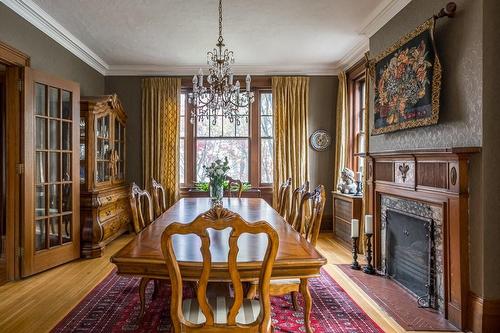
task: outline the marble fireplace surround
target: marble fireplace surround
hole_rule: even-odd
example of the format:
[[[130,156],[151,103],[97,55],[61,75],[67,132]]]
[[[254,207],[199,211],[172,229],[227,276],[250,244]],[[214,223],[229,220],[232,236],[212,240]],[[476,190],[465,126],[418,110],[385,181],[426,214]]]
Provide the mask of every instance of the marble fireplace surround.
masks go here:
[[[434,254],[435,258],[434,263],[434,289],[436,293],[436,310],[443,314],[444,312],[445,291],[444,282],[444,269],[443,246],[443,210],[440,206],[431,205],[427,203],[410,199],[398,197],[390,195],[381,195],[380,206],[380,236],[381,244],[380,251],[381,265],[379,268],[379,274],[386,275],[385,269],[387,241],[386,240],[386,222],[388,209],[404,213],[408,213],[416,217],[433,221],[434,227]],[[415,306],[418,306],[415,300]]]

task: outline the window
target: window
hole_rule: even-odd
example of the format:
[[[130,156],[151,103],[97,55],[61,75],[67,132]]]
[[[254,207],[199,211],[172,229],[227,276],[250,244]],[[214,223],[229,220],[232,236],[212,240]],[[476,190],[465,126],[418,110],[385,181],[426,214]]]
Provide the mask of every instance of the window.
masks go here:
[[[241,122],[237,123],[221,116],[191,123],[189,118],[190,106],[186,98],[189,91],[182,91],[181,96],[180,121],[180,141],[179,176],[181,187],[191,187],[198,182],[206,182],[203,172],[203,165],[207,165],[218,159],[222,159],[227,156],[229,161],[230,169],[228,173],[230,177],[249,183],[254,187],[271,187],[273,176],[273,123],[272,94],[270,90],[264,90],[254,89],[255,100],[250,109],[245,112],[248,116],[240,118]]]
[[[182,93],[180,99],[180,113],[179,122],[180,126],[179,131],[179,135],[180,139],[179,144],[180,145],[179,150],[179,180],[180,184],[185,184],[185,168],[186,164],[185,157],[185,147],[186,125],[186,93]]]
[[[362,77],[355,81],[354,88],[355,86],[355,97],[356,99],[354,111],[354,118],[355,122],[354,127],[354,143],[354,155],[355,157],[354,168],[363,173],[365,142],[365,94],[366,84],[364,74]]]
[[[261,173],[260,182],[263,184],[272,184],[273,178],[273,150],[274,146],[273,131],[273,120],[272,97],[272,92],[265,92],[260,95],[260,161],[261,159],[260,167]]]
[[[357,64],[347,73],[348,77],[348,84],[350,111],[350,125],[351,123],[349,139],[349,163],[347,166],[354,171],[363,173],[365,151],[365,96],[366,84],[365,63],[362,61]]]
[[[216,120],[212,117],[196,122],[195,150],[196,160],[196,182],[208,181],[204,176],[203,166],[208,165],[217,159],[228,158],[230,168],[228,175],[233,178],[238,179],[244,182],[249,182],[249,157],[250,153],[249,148],[249,116],[241,117],[239,124],[235,121],[232,122],[228,119],[218,115]],[[248,114],[248,110],[241,110],[241,114]]]

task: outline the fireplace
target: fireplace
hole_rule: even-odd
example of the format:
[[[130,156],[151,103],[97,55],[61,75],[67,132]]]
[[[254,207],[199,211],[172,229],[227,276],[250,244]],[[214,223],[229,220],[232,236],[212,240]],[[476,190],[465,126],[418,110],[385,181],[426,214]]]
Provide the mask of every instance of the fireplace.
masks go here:
[[[388,276],[397,274],[399,270],[388,270],[386,263],[402,258],[393,257],[387,240],[391,241],[388,231],[392,223],[396,224],[404,220],[401,214],[419,221],[432,221],[430,225],[431,230],[429,240],[431,248],[428,258],[429,266],[425,262],[428,252],[424,250],[429,243],[424,242],[418,246],[422,253],[419,260],[429,268],[429,287],[435,291],[435,304],[430,304],[435,310],[426,312],[436,312],[460,329],[466,329],[469,286],[468,257],[468,242],[469,162],[472,155],[481,150],[474,148],[449,148],[443,149],[380,152],[367,154],[365,198],[368,213],[374,216],[373,252],[374,266],[379,272]],[[420,290],[399,280],[399,283],[416,295],[422,296],[421,284],[427,274],[417,278]],[[416,262],[411,263],[416,266]]]
[[[387,250],[385,264],[385,269],[386,275],[396,281],[406,289],[416,296],[418,305],[422,307],[429,307],[434,308],[436,303],[435,300],[434,283],[435,279],[433,265],[434,248],[433,235],[433,221],[396,210],[388,209],[386,215],[386,244]]]
[[[381,199],[381,240],[382,260],[378,272],[395,281],[415,296],[415,306],[431,308],[443,313],[444,301],[442,243],[442,209],[422,202],[387,195],[383,195]]]

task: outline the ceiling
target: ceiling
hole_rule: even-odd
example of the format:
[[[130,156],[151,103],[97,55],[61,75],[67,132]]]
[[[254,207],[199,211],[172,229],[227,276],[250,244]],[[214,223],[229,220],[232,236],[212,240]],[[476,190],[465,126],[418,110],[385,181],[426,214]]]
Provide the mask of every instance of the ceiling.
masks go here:
[[[214,47],[218,36],[218,0],[1,0],[29,21],[102,73],[108,75],[172,74],[177,75],[192,74],[198,67],[206,67],[206,52]],[[266,74],[309,74],[314,75],[333,74],[359,60],[368,48],[368,38],[407,4],[410,0],[247,0],[225,0],[223,4],[224,10],[223,33],[227,47],[234,51],[236,62],[234,68],[237,73]]]

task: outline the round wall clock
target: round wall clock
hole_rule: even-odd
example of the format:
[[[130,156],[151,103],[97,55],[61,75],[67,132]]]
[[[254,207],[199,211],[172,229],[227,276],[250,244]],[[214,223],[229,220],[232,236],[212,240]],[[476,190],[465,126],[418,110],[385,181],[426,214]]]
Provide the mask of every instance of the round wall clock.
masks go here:
[[[318,129],[310,136],[310,143],[312,148],[317,151],[323,151],[327,149],[330,146],[331,142],[331,137],[329,133],[326,130]]]

